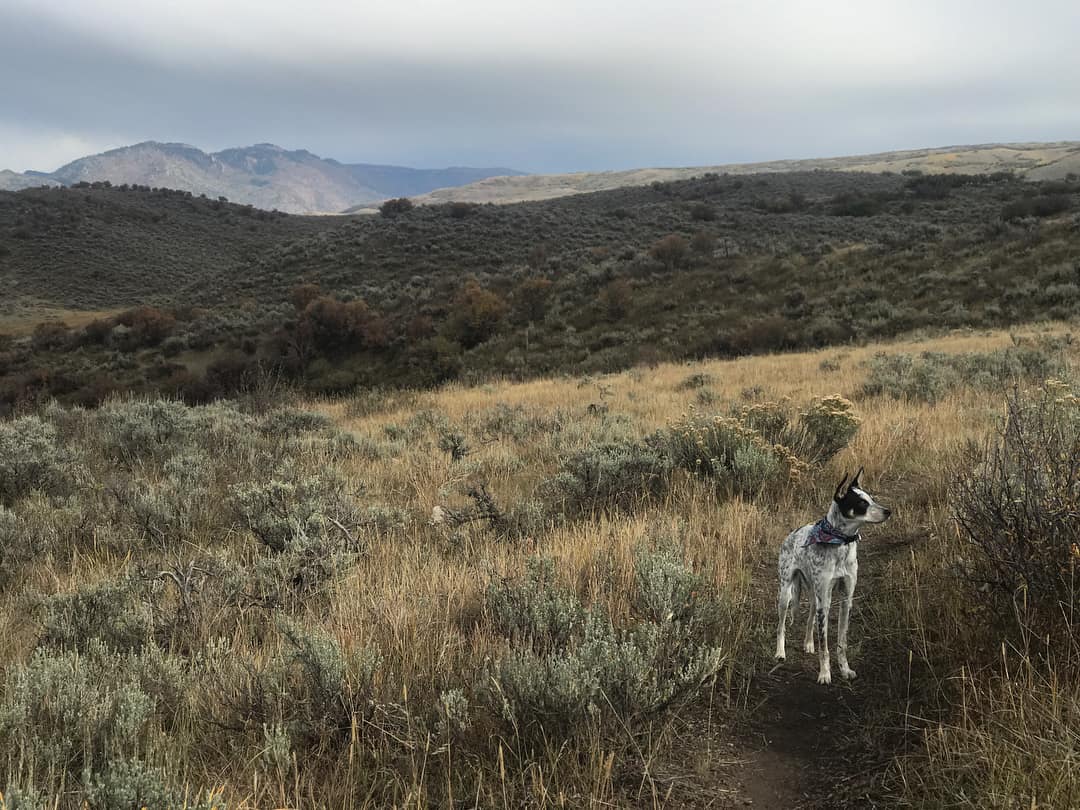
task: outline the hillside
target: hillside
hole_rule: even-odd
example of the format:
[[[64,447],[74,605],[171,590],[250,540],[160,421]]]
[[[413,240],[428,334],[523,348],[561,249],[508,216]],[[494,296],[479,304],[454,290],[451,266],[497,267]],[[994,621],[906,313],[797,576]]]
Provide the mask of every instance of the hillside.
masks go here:
[[[0,343],[0,406],[45,393],[91,403],[115,388],[165,391],[199,400],[250,383],[250,375],[271,372],[311,390],[330,392],[375,385],[428,386],[448,379],[610,371],[639,363],[819,346],[883,338],[918,329],[1001,326],[1041,318],[1071,318],[1080,312],[1080,279],[1073,264],[1080,246],[1080,182],[1019,182],[1006,176],[910,176],[833,172],[802,172],[748,177],[717,176],[506,206],[423,206],[394,217],[295,217],[174,192],[127,188],[41,189],[0,193],[0,283],[8,293],[0,304],[0,330],[13,336]],[[122,311],[149,304],[165,312]]]
[[[288,151],[269,143],[208,153],[185,144],[146,142],[75,160],[53,172],[0,173],[0,189],[13,190],[30,186],[108,181],[115,185],[136,185],[184,190],[216,199],[223,196],[232,201],[265,209],[297,213],[336,213],[352,206],[373,204],[386,199],[420,194],[438,188],[468,183],[496,174],[515,175],[516,171],[503,168],[483,169],[456,167],[445,169],[423,169],[365,164],[344,164],[301,150]]]
[[[831,158],[800,159],[684,168],[650,168],[618,171],[489,178],[460,187],[441,189],[415,197],[417,204],[433,204],[457,201],[480,203],[505,203],[540,200],[623,187],[681,180],[707,173],[740,175],[799,171],[908,172],[971,174],[1006,172],[1032,180],[1061,179],[1070,174],[1080,174],[1080,142],[997,144],[946,147]]]
[[[1063,324],[733,360],[659,365],[596,378],[564,377],[306,400],[254,395],[202,407],[125,396],[94,410],[45,404],[0,421],[0,718],[0,779],[7,807],[100,808],[555,808],[861,810],[868,807],[1076,807],[1078,686],[1075,572],[1080,444],[1080,403],[1062,381],[1041,387],[1046,376],[1074,377],[1080,357]],[[786,662],[774,662],[776,550],[789,529],[821,519],[839,478],[863,467],[862,485],[894,513],[888,523],[863,528],[848,653],[859,678],[820,686],[816,656],[802,650],[805,595],[789,633]],[[1011,384],[1008,467],[989,464]],[[827,643],[837,655],[835,606]],[[1062,601],[1039,601],[1049,585]]]

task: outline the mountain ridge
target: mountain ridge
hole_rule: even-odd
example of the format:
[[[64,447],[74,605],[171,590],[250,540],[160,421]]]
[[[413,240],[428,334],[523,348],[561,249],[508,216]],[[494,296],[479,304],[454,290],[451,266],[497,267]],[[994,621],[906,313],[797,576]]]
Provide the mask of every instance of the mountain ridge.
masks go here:
[[[51,172],[0,170],[0,190],[106,181],[118,185],[139,185],[170,188],[289,213],[336,213],[357,205],[375,205],[385,199],[422,194],[432,190],[471,182],[498,174],[516,175],[521,173],[509,168],[450,167],[439,169],[422,169],[390,165],[358,163],[350,164],[319,156],[305,149],[291,150],[266,142],[207,153],[188,143],[145,141],[76,159]]]
[[[816,170],[880,172],[904,172],[986,174],[1004,171],[1029,180],[1053,180],[1080,173],[1080,141],[1055,141],[958,145],[869,153],[860,155],[723,164],[709,166],[640,168],[624,170],[554,174],[533,174],[516,177],[489,177],[470,184],[435,190],[413,198],[418,205],[457,202],[506,204],[541,200],[624,187],[685,180],[708,173],[740,175]]]

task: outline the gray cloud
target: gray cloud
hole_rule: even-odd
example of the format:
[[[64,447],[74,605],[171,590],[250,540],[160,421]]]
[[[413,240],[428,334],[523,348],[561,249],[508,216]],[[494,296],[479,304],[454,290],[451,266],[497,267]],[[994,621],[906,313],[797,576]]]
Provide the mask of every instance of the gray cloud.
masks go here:
[[[133,0],[100,0],[94,4],[51,0],[9,0],[0,11],[0,167],[49,169],[90,151],[146,139],[185,141],[209,150],[266,140],[348,161],[422,165],[507,165],[537,172],[696,164],[854,153],[896,148],[1011,140],[1080,138],[1080,61],[1069,37],[1080,27],[1080,3],[1034,0],[1019,8],[1002,2],[855,0],[726,2],[554,2],[546,5],[482,0],[404,0],[394,4],[306,3],[192,0],[160,10]]]

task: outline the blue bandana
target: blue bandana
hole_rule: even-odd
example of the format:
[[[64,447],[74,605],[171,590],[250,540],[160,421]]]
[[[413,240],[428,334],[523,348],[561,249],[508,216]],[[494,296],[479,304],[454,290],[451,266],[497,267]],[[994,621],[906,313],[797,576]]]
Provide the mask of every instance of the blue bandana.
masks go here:
[[[829,523],[826,517],[815,523],[809,532],[804,547],[815,544],[832,545],[844,545],[858,541],[860,537],[858,532],[851,536],[845,535]]]

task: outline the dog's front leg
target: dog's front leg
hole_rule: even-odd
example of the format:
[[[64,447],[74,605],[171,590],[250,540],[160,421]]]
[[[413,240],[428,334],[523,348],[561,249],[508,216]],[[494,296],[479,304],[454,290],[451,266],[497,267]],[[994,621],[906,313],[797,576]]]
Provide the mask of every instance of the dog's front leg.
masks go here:
[[[813,591],[809,591],[808,596],[809,601],[807,621],[804,642],[804,652],[811,654],[815,653],[814,636],[814,630],[816,618],[816,601]]]
[[[855,574],[849,574],[845,579],[845,594],[840,606],[837,649],[837,655],[842,677],[846,679],[854,679],[857,673],[848,666],[847,651],[847,640],[850,612],[852,605],[856,579]]]
[[[831,668],[827,638],[828,618],[830,614],[832,590],[834,582],[831,577],[824,581],[818,581],[814,587],[816,606],[815,617],[818,630],[818,641],[819,669],[818,684],[831,684]]]

